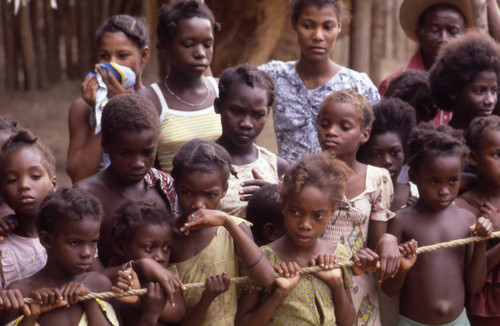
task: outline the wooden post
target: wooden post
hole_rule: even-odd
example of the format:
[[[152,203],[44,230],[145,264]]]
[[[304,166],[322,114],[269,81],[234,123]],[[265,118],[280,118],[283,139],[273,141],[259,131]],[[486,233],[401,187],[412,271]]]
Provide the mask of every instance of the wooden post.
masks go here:
[[[371,41],[370,71],[369,75],[376,86],[382,81],[382,67],[381,63],[384,52],[384,24],[385,12],[387,9],[385,5],[387,1],[383,0],[373,0],[372,15],[372,26],[371,30],[372,34]]]
[[[481,32],[488,33],[488,24],[487,9],[487,5],[486,0],[472,0],[475,19],[475,26],[477,30]]]
[[[30,20],[30,6],[21,6],[18,15],[19,21],[19,25],[21,52],[23,62],[24,80],[24,89],[27,90],[34,88],[36,84],[35,50],[33,43],[33,39]]]
[[[2,8],[2,21],[1,21],[3,33],[3,46],[5,50],[5,61],[6,63],[4,73],[5,71],[5,84],[6,88],[13,89],[18,88],[18,76],[17,63],[18,57],[16,54],[15,27],[13,13],[13,3],[8,4],[6,1],[0,1]]]
[[[361,1],[353,1],[352,5],[353,7],[353,11],[352,23],[350,33],[351,37],[350,48],[350,56],[349,65],[352,69],[363,72],[368,73],[370,72],[370,39],[371,35],[370,31],[371,27],[371,13],[373,0],[363,0]]]
[[[33,39],[34,55],[36,58],[36,64],[33,69],[36,77],[36,88],[43,89],[47,86],[47,54],[46,50],[47,40],[43,38],[45,35],[43,32],[47,23],[44,19],[43,11],[43,3],[36,1],[32,1],[29,3],[30,9],[31,32]]]

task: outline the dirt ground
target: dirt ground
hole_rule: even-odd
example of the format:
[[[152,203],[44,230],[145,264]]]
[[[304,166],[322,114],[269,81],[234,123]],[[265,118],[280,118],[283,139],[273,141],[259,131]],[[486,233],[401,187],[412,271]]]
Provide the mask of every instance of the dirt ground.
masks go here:
[[[71,186],[71,181],[65,170],[68,143],[69,141],[68,134],[67,119],[70,106],[73,100],[80,96],[80,81],[67,81],[55,84],[49,89],[42,91],[16,92],[11,91],[0,94],[0,115],[16,121],[21,125],[31,130],[41,138],[53,151],[56,158],[57,166],[57,175],[59,186]],[[277,148],[271,118],[257,141],[258,144],[263,146],[276,153]]]

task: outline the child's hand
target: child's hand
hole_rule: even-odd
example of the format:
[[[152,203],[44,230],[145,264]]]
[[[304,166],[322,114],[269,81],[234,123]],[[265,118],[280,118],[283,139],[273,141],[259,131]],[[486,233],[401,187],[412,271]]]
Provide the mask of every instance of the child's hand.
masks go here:
[[[406,204],[406,206],[410,206],[415,204],[418,201],[419,197],[415,196],[410,196],[407,201]]]
[[[114,284],[111,288],[112,292],[120,293],[134,289],[140,289],[140,283],[137,275],[132,268],[128,268],[124,271],[118,271],[116,276],[114,280]],[[117,300],[131,304],[138,304],[142,301],[139,296],[128,296],[126,297],[118,297]]]
[[[2,315],[4,311],[10,311],[8,310],[16,311],[22,309],[24,315],[29,316],[31,315],[31,310],[30,312],[29,306],[24,304],[24,299],[22,293],[17,289],[13,289],[9,290],[0,290],[0,315]]]
[[[63,298],[67,303],[68,301],[68,306],[71,305],[78,303],[79,296],[85,295],[89,293],[91,293],[90,292],[86,286],[81,283],[75,282],[68,282],[63,285],[60,290]]]
[[[189,232],[205,227],[218,226],[223,226],[230,217],[224,212],[218,210],[202,209],[198,209],[198,210],[189,215],[186,222],[183,227],[179,230],[185,234],[185,235],[189,235]]]
[[[493,206],[490,202],[485,202],[480,208],[480,216],[483,216],[491,221],[493,225],[493,229],[496,230],[500,230],[500,214],[497,210],[497,208]]]
[[[133,262],[135,267],[137,263],[137,267],[144,278],[148,281],[158,282],[161,285],[168,297],[168,300],[173,307],[175,300],[175,293],[183,288],[182,282],[179,277],[175,275],[171,272],[166,269],[153,259],[149,258],[142,258]]]
[[[35,302],[28,305],[32,316],[38,316],[42,314],[58,308],[68,306],[68,301],[64,300],[61,293],[59,289],[55,288],[42,288],[31,292],[30,296]]]
[[[133,91],[133,86],[129,87],[130,88],[125,89],[112,73],[107,73],[103,70],[101,66],[97,65],[96,66],[97,70],[101,76],[104,83],[106,84],[107,88],[107,97],[110,99],[115,96],[121,94],[129,93],[130,95]]]
[[[378,281],[381,282],[389,277],[393,277],[398,273],[399,267],[401,257],[399,251],[398,241],[395,236],[387,233],[385,233],[378,242],[375,252],[379,255],[380,259],[380,268],[378,274]]]
[[[380,266],[379,258],[377,254],[368,248],[363,249],[359,249],[350,259],[356,264],[352,268],[353,273],[355,276],[360,275],[368,271],[375,272]]]
[[[297,262],[290,262],[286,263],[282,263],[279,265],[273,265],[274,271],[284,276],[275,278],[275,282],[277,286],[276,291],[280,292],[284,295],[288,294],[298,282],[300,278],[300,274],[299,273],[300,267]]]
[[[255,192],[262,187],[266,185],[270,184],[270,182],[264,180],[262,176],[256,171],[256,167],[252,169],[252,174],[254,178],[253,180],[247,180],[243,182],[240,184],[243,188],[239,193],[241,202],[242,201],[248,201]]]
[[[18,224],[17,219],[14,215],[9,215],[1,217],[0,218],[0,242],[3,242],[8,235],[13,231],[15,230]]]
[[[400,252],[402,256],[401,261],[400,268],[405,271],[407,271],[413,267],[417,259],[417,255],[418,243],[416,240],[413,239],[411,240],[401,244],[399,247]]]
[[[339,260],[337,256],[333,254],[320,254],[317,259],[317,263],[315,259],[311,259],[310,262],[311,267],[318,265],[326,269],[327,270],[316,272],[315,275],[326,283],[330,285],[331,284],[337,285],[343,283],[342,272],[340,268],[333,269],[333,266],[338,263]]]
[[[98,88],[98,84],[97,80],[95,76],[90,76],[82,83],[81,87],[81,91],[82,97],[87,104],[91,107],[95,109],[96,93]]]
[[[481,236],[485,237],[490,235],[491,234],[493,230],[493,226],[490,220],[487,219],[481,216],[480,216],[474,224],[469,227],[469,229],[475,237],[476,236]]]
[[[150,282],[148,285],[148,291],[142,300],[142,309],[144,313],[148,313],[154,316],[156,321],[166,305],[168,298],[164,291],[159,283]]]
[[[211,301],[221,294],[225,292],[229,289],[230,283],[230,277],[225,273],[220,274],[212,276],[207,278],[205,284],[205,289],[202,295],[205,298]]]

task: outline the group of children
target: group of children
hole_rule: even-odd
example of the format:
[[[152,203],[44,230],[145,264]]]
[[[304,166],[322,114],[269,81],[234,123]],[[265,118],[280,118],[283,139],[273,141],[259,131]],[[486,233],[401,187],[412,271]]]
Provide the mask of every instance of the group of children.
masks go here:
[[[496,106],[500,69],[500,51],[494,41],[474,32],[445,46],[429,76],[408,71],[393,81],[381,101],[369,85],[363,88],[363,76],[334,64],[329,66],[341,82],[344,74],[355,81],[356,88],[319,90],[323,95],[314,118],[313,144],[322,150],[289,163],[253,142],[265,125],[272,106],[284,115],[291,96],[308,98],[306,85],[295,94],[281,92],[294,87],[283,71],[297,68],[295,79],[303,81],[303,68],[324,54],[318,47],[303,52],[296,68],[276,62],[257,68],[246,64],[225,70],[218,81],[203,75],[211,60],[214,34],[220,29],[207,6],[196,0],[182,0],[161,9],[158,27],[160,48],[169,51],[170,77],[146,89],[139,77],[149,55],[147,31],[139,20],[123,15],[110,18],[96,34],[100,63],[112,61],[135,71],[137,84],[125,90],[114,76],[96,68],[107,86],[109,101],[99,118],[93,115],[98,82],[91,76],[82,85],[82,96],[69,109],[70,143],[67,167],[75,186],[56,190],[55,161],[49,149],[29,131],[4,118],[0,119],[0,190],[2,195],[0,229],[4,241],[0,245],[0,318],[3,325],[154,325],[158,324],[213,325],[381,325],[381,315],[396,314],[398,325],[470,325],[495,325],[499,323],[500,246],[493,240],[416,256],[417,247],[475,235],[487,236],[500,228],[500,118],[491,114]],[[293,0],[292,21],[304,48],[308,49],[308,31],[316,28],[316,17],[326,18],[323,29],[336,35],[342,20],[338,3]],[[146,287],[148,294],[109,300],[77,300],[83,294],[113,290],[117,292]],[[428,124],[437,111],[433,99],[441,109],[454,111],[450,127]],[[390,296],[400,293],[399,309],[387,309],[380,290]],[[195,120],[211,126],[203,140],[189,125]],[[248,275],[252,283],[234,284],[229,278]],[[295,160],[304,137],[301,144],[283,148]],[[300,268],[321,265],[321,271],[302,275]],[[353,268],[332,269],[338,262],[353,260]],[[183,289],[184,284],[204,282],[204,288]],[[311,31],[314,42],[325,35]],[[35,303],[25,304],[24,297],[31,297]],[[308,123],[296,117],[294,123]]]

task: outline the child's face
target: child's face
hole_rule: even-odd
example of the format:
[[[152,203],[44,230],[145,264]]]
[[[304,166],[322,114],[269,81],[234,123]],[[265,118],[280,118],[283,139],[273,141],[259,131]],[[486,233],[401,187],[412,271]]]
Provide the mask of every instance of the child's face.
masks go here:
[[[206,172],[196,170],[198,171],[183,171],[175,182],[175,186],[183,216],[187,216],[201,208],[208,209],[217,209],[220,201],[225,195],[227,188],[227,186],[223,184],[220,173],[215,171]]]
[[[48,257],[52,256],[59,266],[70,274],[77,275],[88,271],[96,252],[100,228],[100,218],[87,217],[78,221],[66,221],[61,223],[54,232],[50,233],[44,232],[40,234],[41,241],[47,249]]]
[[[327,225],[333,209],[330,199],[329,194],[314,186],[306,186],[298,193],[290,194],[283,208],[285,227],[287,232],[287,236],[299,247],[310,247],[314,245],[318,237],[322,235]]]
[[[404,161],[404,154],[402,146],[401,139],[398,134],[391,132],[384,133],[375,135],[371,135],[369,140],[366,146],[368,146],[364,158],[366,162],[371,165],[387,169],[390,173],[392,180],[396,180],[402,168]]]
[[[298,43],[301,51],[301,57],[314,61],[321,61],[329,58],[330,53],[334,47],[337,37],[340,32],[341,25],[338,19],[336,11],[332,5],[327,5],[320,7],[313,5],[305,5],[302,9],[297,21],[293,26],[297,34]]]
[[[55,190],[57,184],[55,176],[50,176],[42,163],[43,157],[37,150],[30,148],[23,148],[13,152],[5,158],[1,177],[1,185],[2,197],[11,208],[19,215],[33,216],[37,214],[39,206],[48,193]]]
[[[172,232],[171,227],[166,223],[161,224],[147,224],[142,228],[138,229],[134,234],[132,238],[128,243],[125,250],[126,260],[133,260],[141,258],[151,258],[166,268],[168,264],[171,251],[172,241]]]
[[[261,132],[267,120],[269,110],[267,93],[264,89],[257,87],[253,88],[245,84],[239,83],[235,83],[230,86],[225,99],[223,103],[216,104],[216,112],[220,114],[223,133],[223,137],[225,138],[236,147],[245,147],[253,143],[253,141]]]
[[[460,181],[462,170],[462,163],[459,157],[453,156],[435,156],[426,158],[424,163],[420,165],[417,171],[410,170],[410,178],[417,186],[420,196],[418,202],[432,211],[437,211],[446,209],[454,200],[457,197],[460,185]]]
[[[470,164],[474,166],[477,174],[480,179],[495,187],[500,187],[500,130],[492,130],[486,134],[480,146],[479,151],[475,152],[471,152],[470,159]]]
[[[498,87],[497,76],[494,72],[484,71],[475,75],[469,83],[465,87],[463,91],[456,97],[455,102],[457,106],[455,110],[455,114],[461,114],[470,119],[479,116],[491,116],[497,102]]]
[[[157,140],[158,140],[156,132],[151,129],[147,129],[138,132],[128,131],[117,132],[110,140],[103,140],[103,149],[109,156],[111,164],[110,167],[118,177],[128,184],[133,184],[142,181],[144,177],[154,163],[156,152]]]
[[[175,35],[167,46],[169,61],[171,68],[189,77],[201,77],[212,61],[213,47],[214,38],[212,25],[208,19],[202,18],[194,17],[192,18],[179,20]]]
[[[355,155],[360,145],[368,140],[370,131],[369,127],[362,129],[361,120],[361,112],[351,104],[347,103],[333,102],[328,102],[325,106],[318,117],[318,137],[320,145],[323,151],[330,151],[340,158],[351,155]]]
[[[98,63],[114,62],[132,69],[137,77],[141,74],[143,66],[147,61],[149,57],[149,49],[139,49],[137,45],[128,38],[124,32],[108,32],[103,34],[98,48]]]

